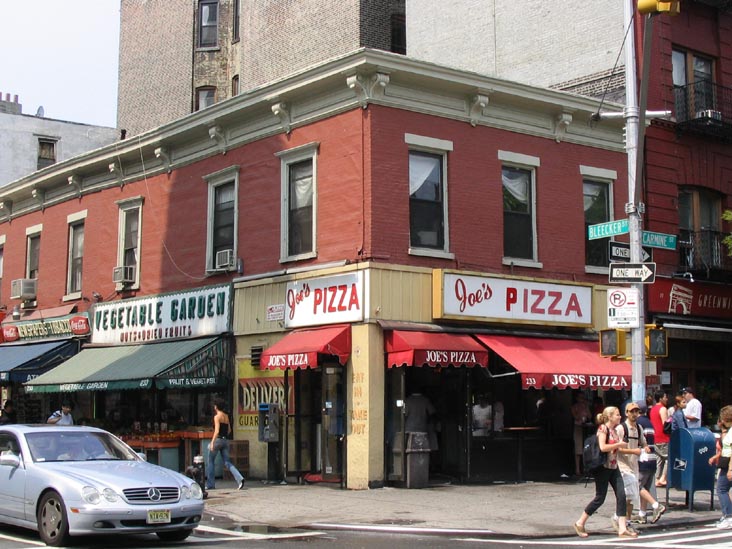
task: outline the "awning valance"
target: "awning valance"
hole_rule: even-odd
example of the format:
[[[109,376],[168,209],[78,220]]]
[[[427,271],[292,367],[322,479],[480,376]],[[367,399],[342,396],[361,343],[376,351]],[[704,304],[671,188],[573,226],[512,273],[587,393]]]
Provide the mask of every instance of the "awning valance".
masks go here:
[[[76,354],[79,349],[79,341],[72,339],[47,342],[4,345],[0,345],[0,383],[14,382],[23,383],[48,371],[57,366]]]
[[[451,333],[418,331],[393,330],[385,332],[385,348],[389,367],[410,366],[466,366],[470,367],[478,365],[483,367],[487,366],[488,356],[487,350],[468,335]]]
[[[154,382],[158,387],[182,388],[224,386],[229,382],[230,343],[226,338],[211,337],[205,338],[155,343],[151,344],[86,348],[57,368],[24,384],[28,392],[69,392],[81,390],[105,390],[150,389]]]
[[[279,341],[265,350],[262,354],[260,359],[261,369],[285,369],[316,368],[318,364],[318,355],[325,355],[337,357],[338,362],[343,365],[347,362],[351,351],[351,336],[350,325],[336,325],[321,328],[301,329],[292,331]]]
[[[599,355],[599,344],[595,341],[523,337],[477,334],[476,338],[503,358],[521,374],[523,389],[533,388],[542,389],[556,388],[629,389],[631,385],[631,364],[625,361],[612,361]]]

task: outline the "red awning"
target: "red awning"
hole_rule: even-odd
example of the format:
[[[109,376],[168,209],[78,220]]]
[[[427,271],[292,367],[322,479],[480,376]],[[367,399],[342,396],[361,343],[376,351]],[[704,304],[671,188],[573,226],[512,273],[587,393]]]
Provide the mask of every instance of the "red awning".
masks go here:
[[[481,334],[474,336],[499,355],[520,372],[523,389],[533,388],[542,389],[556,388],[627,389],[631,388],[631,364],[625,361],[612,361],[599,355],[599,342],[588,341],[490,335]]]
[[[468,335],[438,332],[408,331],[393,330],[385,333],[385,349],[388,355],[388,367],[411,366],[464,366],[472,367],[476,365],[487,367],[488,352]]]
[[[350,325],[337,325],[320,328],[294,330],[278,342],[266,349],[261,356],[261,369],[285,369],[316,368],[318,364],[318,355],[324,355],[335,356],[342,365],[346,363],[350,355],[351,347],[351,334]]]

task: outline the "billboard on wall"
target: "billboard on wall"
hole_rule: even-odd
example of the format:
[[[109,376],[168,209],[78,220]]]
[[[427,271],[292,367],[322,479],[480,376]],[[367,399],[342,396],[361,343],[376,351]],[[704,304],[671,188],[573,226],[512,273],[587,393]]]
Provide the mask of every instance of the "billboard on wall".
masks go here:
[[[294,394],[293,390],[294,376],[291,375],[287,395],[285,390],[284,377],[281,371],[264,371],[252,365],[250,360],[243,360],[238,362],[237,369],[237,415],[236,430],[243,432],[258,432],[258,415],[259,405],[267,403],[277,404],[282,412],[287,408],[291,414],[294,410]]]
[[[232,316],[232,293],[230,283],[186,291],[155,295],[125,300],[95,304],[92,316],[92,333],[91,342],[95,344],[114,344],[127,345],[221,334],[231,330]]]

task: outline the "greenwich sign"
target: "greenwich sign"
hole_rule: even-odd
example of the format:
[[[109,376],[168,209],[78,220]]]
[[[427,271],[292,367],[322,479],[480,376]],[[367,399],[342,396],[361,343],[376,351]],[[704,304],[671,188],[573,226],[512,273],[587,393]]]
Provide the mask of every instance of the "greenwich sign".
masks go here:
[[[94,306],[91,342],[95,344],[131,344],[214,335],[230,331],[231,327],[231,284],[226,284],[201,288],[194,290],[98,304]]]
[[[433,318],[465,319],[545,325],[591,326],[592,322],[591,315],[592,291],[591,287],[572,284],[552,283],[523,279],[494,277],[435,270],[433,274],[434,294],[440,296],[433,301]]]

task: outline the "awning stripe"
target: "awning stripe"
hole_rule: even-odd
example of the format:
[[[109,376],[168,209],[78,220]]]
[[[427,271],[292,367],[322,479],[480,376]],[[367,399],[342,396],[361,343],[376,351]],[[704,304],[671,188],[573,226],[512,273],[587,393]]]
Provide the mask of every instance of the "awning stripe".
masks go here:
[[[487,367],[488,355],[486,349],[466,334],[435,332],[390,330],[385,333],[385,350],[387,354],[387,362],[389,367],[409,366],[421,366],[425,365],[433,367],[462,366],[472,367],[477,365],[483,367]]]
[[[522,337],[496,335],[475,334],[475,338],[495,352],[521,373],[522,388],[548,389],[553,388],[627,389],[631,387],[631,364],[625,361],[612,361],[599,355],[599,343],[594,341]]]

